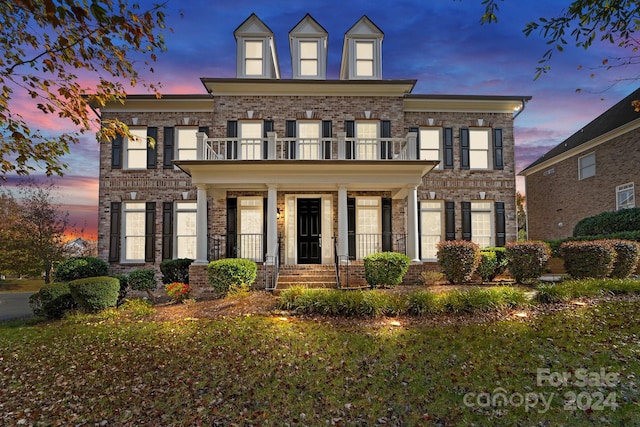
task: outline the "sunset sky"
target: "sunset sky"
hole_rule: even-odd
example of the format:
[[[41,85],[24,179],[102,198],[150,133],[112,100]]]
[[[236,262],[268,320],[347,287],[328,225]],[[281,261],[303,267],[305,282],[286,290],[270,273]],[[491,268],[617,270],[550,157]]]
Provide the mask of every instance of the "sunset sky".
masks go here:
[[[200,77],[235,77],[235,43],[233,32],[253,11],[274,32],[282,78],[292,76],[287,33],[309,12],[329,33],[328,79],[338,78],[344,33],[363,15],[367,15],[385,34],[383,44],[383,79],[418,79],[414,93],[425,94],[495,95],[528,95],[533,97],[515,123],[517,172],[521,170],[549,149],[568,137],[635,89],[637,85],[636,79],[620,80],[635,76],[632,69],[596,70],[604,59],[625,54],[609,44],[598,44],[587,50],[569,47],[562,53],[554,53],[549,73],[534,82],[535,66],[547,47],[537,34],[527,37],[521,32],[526,23],[540,17],[556,15],[571,2],[564,0],[506,0],[500,3],[499,24],[480,25],[483,8],[480,0],[325,1],[307,2],[284,0],[255,1],[167,0],[167,24],[174,31],[165,33],[167,52],[160,55],[149,81],[161,81],[163,94],[206,94]],[[85,238],[97,237],[98,161],[99,146],[93,134],[86,134],[64,159],[68,166],[65,176],[55,180],[60,189],[57,199],[63,210],[68,210],[76,227],[85,229]],[[23,102],[17,105],[26,117],[36,117],[45,132],[55,133],[73,129],[73,124],[40,114],[31,103]],[[19,179],[10,176],[6,185],[10,189]],[[518,179],[518,190],[524,191],[523,178]],[[136,87],[130,93],[144,93],[143,87]],[[45,179],[37,173],[32,173],[36,179]],[[144,5],[154,2],[140,1]]]

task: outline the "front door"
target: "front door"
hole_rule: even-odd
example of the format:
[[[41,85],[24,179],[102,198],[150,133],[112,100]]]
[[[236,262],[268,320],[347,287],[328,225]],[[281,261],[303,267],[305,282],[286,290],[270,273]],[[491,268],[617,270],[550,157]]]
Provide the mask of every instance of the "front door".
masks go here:
[[[321,198],[299,198],[297,201],[297,251],[299,264],[320,264],[322,255],[321,246],[321,216],[320,214]]]

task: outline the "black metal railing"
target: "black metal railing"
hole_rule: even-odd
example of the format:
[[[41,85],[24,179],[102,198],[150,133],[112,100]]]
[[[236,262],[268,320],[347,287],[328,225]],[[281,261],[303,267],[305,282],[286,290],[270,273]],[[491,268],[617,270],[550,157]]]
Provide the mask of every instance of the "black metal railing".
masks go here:
[[[218,234],[210,236],[209,243],[209,260],[217,260],[225,258],[239,258],[248,259],[257,262],[263,262],[265,258],[264,234],[260,233],[250,234],[240,234],[231,233],[227,234]]]
[[[350,245],[349,255],[352,260],[361,260],[366,256],[373,253],[388,251],[396,252],[406,254],[406,234],[383,233],[367,234],[360,233],[349,236],[352,240]]]
[[[278,240],[274,253],[276,255],[267,255],[265,258],[264,269],[265,290],[275,290],[276,288],[279,274],[280,264],[280,243]]]

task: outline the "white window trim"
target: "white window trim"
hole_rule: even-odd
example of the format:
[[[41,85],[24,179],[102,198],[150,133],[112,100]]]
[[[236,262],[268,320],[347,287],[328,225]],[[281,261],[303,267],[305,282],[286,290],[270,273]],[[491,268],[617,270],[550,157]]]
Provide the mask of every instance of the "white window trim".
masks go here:
[[[357,160],[376,160],[380,159],[380,136],[381,130],[380,121],[370,120],[360,120],[355,122],[354,127],[355,141],[356,139],[355,149],[355,153],[352,153]],[[372,124],[376,127],[375,137],[361,136],[358,132],[358,124]],[[374,147],[373,158],[361,158],[360,153],[360,148],[364,148],[366,152],[370,147]]]
[[[262,121],[252,120],[244,120],[238,122],[238,159],[245,160],[262,160],[263,158],[264,124]],[[260,124],[260,130],[259,137],[245,137],[243,134],[243,126],[250,124]],[[255,156],[250,159],[243,155],[243,145],[247,145],[247,151],[251,145],[253,154],[257,153],[256,152],[255,147],[257,140],[260,148],[258,148],[259,154],[257,157]]]
[[[237,243],[238,245],[238,257],[249,259],[258,262],[263,261],[264,252],[263,248],[266,243],[260,239],[253,240],[252,238],[243,243],[241,235],[247,233],[242,233],[243,212],[253,211],[258,212],[260,219],[260,223],[264,225],[264,198],[259,196],[247,196],[245,197],[238,197],[237,204],[237,229],[239,234]],[[255,204],[243,205],[244,200],[245,201],[257,202]],[[250,234],[263,235],[262,227],[259,233],[248,233]],[[242,248],[245,242],[247,245],[247,249]]]
[[[176,129],[176,140],[174,150],[174,160],[185,160],[185,158],[180,158],[180,152],[193,151],[195,155],[193,158],[194,160],[197,159],[197,147],[188,149],[180,148],[180,134],[184,131],[193,131],[195,136],[198,131],[198,126],[177,126]],[[180,169],[176,166],[175,167],[176,169]]]
[[[376,226],[377,230],[375,233],[368,233],[366,234],[376,235],[378,251],[382,251],[382,198],[379,196],[357,196],[355,202],[355,213],[356,229],[355,227],[356,240],[360,232],[360,225],[358,221],[359,216],[357,211],[364,210],[377,210],[377,216],[378,222]],[[356,256],[358,260],[369,254],[360,254],[360,246],[356,241]],[[362,206],[358,203],[365,200],[375,200],[376,205],[366,205]],[[377,252],[375,251],[371,253]]]
[[[121,263],[145,263],[145,251],[143,248],[142,258],[128,258],[127,249],[127,237],[134,237],[146,239],[146,235],[144,231],[142,235],[135,235],[127,236],[127,213],[142,213],[144,222],[143,231],[146,227],[146,201],[131,201],[123,202],[121,232]],[[130,208],[128,210],[126,206],[130,206],[134,204],[141,204],[142,207],[134,209]]]
[[[349,76],[350,79],[373,80],[379,80],[382,78],[381,71],[381,46],[380,48],[381,41],[377,38],[351,38],[349,44],[350,54],[349,69],[350,67]],[[358,60],[357,55],[357,43],[362,43],[360,42],[372,43],[373,52],[372,67],[373,67],[371,76],[357,75],[357,64]]]
[[[485,128],[479,127],[469,128],[469,165],[471,170],[489,170],[493,169],[493,153],[492,128],[487,127]],[[472,133],[479,131],[486,132],[487,136],[487,147],[486,151],[487,155],[487,167],[477,168],[472,166],[472,153],[475,152],[485,151],[486,150],[472,149]]]
[[[133,135],[143,139],[144,143],[142,148],[129,149],[130,138],[125,137],[123,141],[123,164],[125,170],[143,170],[147,169],[147,162],[146,158],[147,146],[147,127],[130,127],[129,130]],[[144,161],[142,166],[138,167],[129,167],[129,151],[144,151]],[[144,135],[138,135],[137,132],[142,132]]]
[[[267,39],[262,37],[243,37],[238,45],[240,55],[238,56],[240,63],[241,77],[252,78],[263,78],[267,76],[268,59],[269,50],[268,48],[269,44]],[[248,42],[260,42],[262,45],[262,55],[260,59],[262,60],[262,69],[261,74],[247,74],[247,59],[259,59],[257,58],[247,58],[246,43]]]
[[[490,228],[489,233],[489,243],[486,247],[495,247],[495,203],[490,200],[472,200],[470,208],[471,208],[471,241],[477,243],[474,239],[473,218],[473,213],[489,213],[489,224]],[[478,203],[489,204],[489,209],[474,209],[474,204]]]
[[[420,212],[419,221],[422,221],[422,212],[439,212],[440,216],[440,240],[438,241],[443,241],[445,237],[445,219],[444,200],[422,200],[420,206]],[[426,261],[433,261],[437,260],[437,256],[432,258],[422,257],[424,249],[421,245],[421,260]],[[434,208],[426,207],[427,203],[439,203],[439,209]],[[422,236],[433,236],[429,234],[429,235],[421,233],[420,236],[420,241],[422,241]],[[421,224],[421,230],[425,230],[425,224]]]
[[[298,79],[326,79],[326,66],[325,62],[326,50],[326,39],[319,37],[294,37],[293,40],[292,53],[295,53],[294,63],[293,78]],[[317,64],[316,74],[312,75],[302,75],[302,60],[301,43],[312,42],[316,43],[316,66]]]
[[[578,180],[583,180],[591,177],[596,176],[597,170],[597,165],[596,161],[597,161],[596,157],[595,152],[591,152],[591,153],[586,154],[578,158]],[[588,157],[591,157],[589,156],[593,156],[594,162],[593,160],[593,165],[594,171],[592,175],[587,176],[583,176],[583,171],[584,167],[582,165],[582,161]]]
[[[635,208],[635,187],[634,182],[628,182],[630,183],[623,184],[616,187],[616,210],[631,208]],[[624,191],[629,191],[629,189],[632,193],[632,202],[627,206],[621,206],[619,203],[619,194]]]
[[[296,132],[298,143],[296,154],[297,160],[319,160],[323,158],[322,147],[322,122],[315,120],[298,120],[296,123]],[[317,139],[303,136],[301,130],[301,125],[305,125],[312,124],[317,127],[318,133]],[[316,148],[315,155],[318,157],[313,157],[307,158],[302,156],[303,146],[312,150],[314,145],[316,145],[315,150]]]
[[[420,135],[420,155],[422,152],[422,145],[423,139],[421,133],[424,131],[437,131],[439,135],[438,136],[439,143],[438,144],[438,157],[437,159],[440,163],[433,169],[438,170],[443,169],[444,155],[443,157],[444,149],[444,145],[443,128],[439,127],[423,127],[419,129]],[[421,155],[420,156],[420,160],[425,160]],[[428,160],[433,160],[432,158]]]
[[[174,218],[173,243],[173,258],[185,258],[185,256],[181,256],[178,252],[179,248],[178,242],[178,238],[182,236],[178,234],[178,228],[179,224],[178,219],[178,212],[188,213],[192,213],[197,217],[197,205],[190,208],[180,208],[181,205],[191,204],[196,205],[196,200],[185,200],[174,202],[174,210],[173,214]],[[191,258],[195,259],[195,256],[197,243],[196,242],[193,249],[194,256]],[[197,227],[196,232],[192,237],[197,237]],[[188,237],[188,235],[184,235],[184,237]]]

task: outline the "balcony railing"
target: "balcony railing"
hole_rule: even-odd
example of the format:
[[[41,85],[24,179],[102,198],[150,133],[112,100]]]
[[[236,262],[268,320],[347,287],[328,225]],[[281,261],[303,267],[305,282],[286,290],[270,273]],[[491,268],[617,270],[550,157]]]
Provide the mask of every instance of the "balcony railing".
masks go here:
[[[404,138],[354,138],[342,136],[335,138],[277,138],[274,133],[270,132],[268,138],[209,138],[203,133],[198,133],[197,154],[197,160],[417,160],[416,133],[410,133]]]

